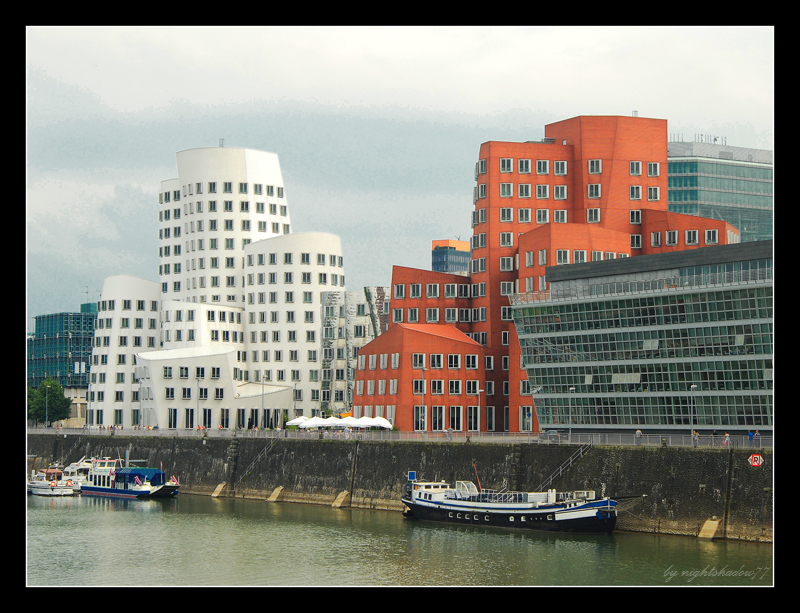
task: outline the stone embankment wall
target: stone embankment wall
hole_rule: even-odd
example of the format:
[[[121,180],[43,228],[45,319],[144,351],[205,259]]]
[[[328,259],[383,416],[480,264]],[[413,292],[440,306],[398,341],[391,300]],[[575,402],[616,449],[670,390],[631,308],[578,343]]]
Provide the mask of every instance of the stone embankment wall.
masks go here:
[[[371,509],[402,510],[401,498],[409,469],[417,471],[418,478],[447,481],[472,480],[484,488],[534,491],[576,451],[576,446],[558,445],[340,441],[331,440],[183,438],[162,436],[34,435],[28,436],[28,472],[55,460],[66,464],[84,456],[129,458],[178,476],[184,493],[229,496],[322,504],[340,504]],[[773,491],[772,450],[594,446],[549,486],[559,490],[594,489],[599,496],[647,496],[618,517],[618,530],[697,536],[707,519],[721,519],[717,537],[772,542]],[[764,465],[755,468],[747,461],[755,450],[764,457]]]

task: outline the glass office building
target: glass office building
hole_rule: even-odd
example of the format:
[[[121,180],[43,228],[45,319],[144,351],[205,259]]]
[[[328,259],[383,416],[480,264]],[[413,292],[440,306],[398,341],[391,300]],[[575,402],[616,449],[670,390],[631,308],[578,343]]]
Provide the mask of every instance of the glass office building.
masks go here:
[[[740,243],[773,239],[773,157],[770,151],[699,142],[669,142],[668,147],[668,211],[687,214],[713,219],[723,220],[735,226],[740,232]]]
[[[541,427],[598,430],[667,432],[673,430],[723,431],[772,430],[773,414],[773,262],[771,240],[568,266],[548,267],[547,274],[552,291],[511,296],[512,310],[521,348],[521,359]]]

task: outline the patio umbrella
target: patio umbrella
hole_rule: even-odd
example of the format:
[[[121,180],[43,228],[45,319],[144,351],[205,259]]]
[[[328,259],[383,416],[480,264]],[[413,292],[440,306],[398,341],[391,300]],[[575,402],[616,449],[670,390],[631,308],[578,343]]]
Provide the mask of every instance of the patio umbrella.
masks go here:
[[[308,420],[309,418],[305,416],[300,416],[296,418],[285,423],[287,424],[284,424],[288,426],[291,425],[298,425],[298,426]]]

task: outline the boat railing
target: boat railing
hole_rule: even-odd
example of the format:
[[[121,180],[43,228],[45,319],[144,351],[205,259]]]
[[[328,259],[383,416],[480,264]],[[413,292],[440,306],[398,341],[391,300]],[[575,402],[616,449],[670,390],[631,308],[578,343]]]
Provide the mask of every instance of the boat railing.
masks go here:
[[[469,502],[488,503],[501,503],[505,504],[524,503],[528,503],[528,494],[524,492],[518,492],[487,490],[485,489],[476,494],[467,494],[463,492],[452,490],[445,493],[445,499],[458,500]]]

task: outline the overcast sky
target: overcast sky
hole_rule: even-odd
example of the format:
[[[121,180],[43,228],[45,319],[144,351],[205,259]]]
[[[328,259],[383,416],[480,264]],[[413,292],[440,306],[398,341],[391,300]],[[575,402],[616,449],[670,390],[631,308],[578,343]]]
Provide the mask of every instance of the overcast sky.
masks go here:
[[[77,310],[82,302],[97,300],[106,275],[127,274],[158,281],[158,192],[161,180],[177,177],[175,152],[189,148],[223,144],[278,153],[294,232],[329,231],[342,237],[348,290],[390,283],[392,264],[430,269],[432,239],[469,238],[475,164],[481,142],[539,140],[546,124],[579,115],[631,115],[668,119],[668,131],[690,141],[699,133],[725,137],[728,145],[774,149],[774,29],[768,27],[28,27],[26,45],[27,83],[27,301],[29,330],[35,315]]]

